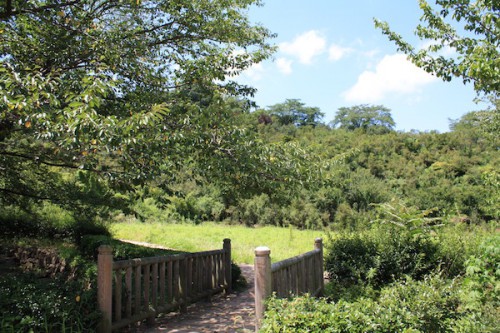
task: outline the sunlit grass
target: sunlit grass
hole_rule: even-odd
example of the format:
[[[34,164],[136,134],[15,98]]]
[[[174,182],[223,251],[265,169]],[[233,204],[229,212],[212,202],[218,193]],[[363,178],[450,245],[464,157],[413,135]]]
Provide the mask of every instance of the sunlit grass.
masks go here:
[[[254,263],[254,249],[259,246],[268,246],[271,250],[271,255],[273,262],[285,259],[313,249],[315,237],[326,237],[322,231],[301,230],[268,226],[264,227],[252,228],[241,226],[232,226],[213,223],[204,223],[199,225],[183,224],[143,223],[135,222],[133,223],[117,223],[112,225],[110,229],[115,238],[132,240],[156,244],[177,250],[193,252],[222,248],[224,238],[231,238],[233,261],[237,263]]]

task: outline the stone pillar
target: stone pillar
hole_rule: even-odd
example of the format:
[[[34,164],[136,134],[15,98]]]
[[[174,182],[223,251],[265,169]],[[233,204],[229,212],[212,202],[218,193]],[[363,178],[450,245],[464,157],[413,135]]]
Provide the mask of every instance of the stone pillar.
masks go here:
[[[256,320],[255,327],[256,333],[259,329],[264,315],[264,301],[271,295],[272,289],[272,279],[270,249],[267,247],[259,247],[255,249],[255,260],[254,264],[255,276],[255,312]]]
[[[323,249],[323,245],[322,238],[315,238],[314,248],[320,250],[319,263],[317,268],[318,270],[319,278],[318,276],[319,281],[320,293],[316,296],[322,296],[324,292],[324,266]]]
[[[229,239],[224,239],[223,242],[223,249],[225,252],[225,260],[224,264],[225,268],[225,277],[227,285],[226,289],[226,293],[227,293],[231,292],[232,288],[232,283],[231,262],[231,240]]]

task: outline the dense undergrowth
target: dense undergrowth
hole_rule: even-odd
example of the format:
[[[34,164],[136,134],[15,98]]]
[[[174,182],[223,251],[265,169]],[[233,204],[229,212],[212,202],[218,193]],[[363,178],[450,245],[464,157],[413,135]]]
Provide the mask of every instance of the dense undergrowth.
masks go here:
[[[52,277],[47,274],[43,267],[33,267],[28,270],[21,270],[22,267],[12,267],[8,272],[0,274],[0,328],[1,333],[20,332],[95,332],[100,315],[97,309],[96,278],[97,274],[96,267],[97,250],[100,245],[111,245],[113,249],[113,255],[117,260],[179,253],[179,251],[168,250],[144,247],[122,242],[111,238],[107,235],[85,235],[77,243],[67,240],[51,240],[47,238],[37,239],[30,238],[10,239],[0,239],[0,254],[7,256],[11,254],[14,247],[29,248],[44,248],[57,253],[59,257],[67,263],[67,269]]]
[[[453,332],[498,332],[500,313],[500,237],[492,226],[443,225],[414,211],[390,206],[381,209],[379,220],[374,221],[371,228],[356,232],[344,231],[329,240],[326,250],[325,268],[329,274],[330,282],[326,287],[325,298],[317,300],[308,296],[282,300],[271,298],[261,332]]]

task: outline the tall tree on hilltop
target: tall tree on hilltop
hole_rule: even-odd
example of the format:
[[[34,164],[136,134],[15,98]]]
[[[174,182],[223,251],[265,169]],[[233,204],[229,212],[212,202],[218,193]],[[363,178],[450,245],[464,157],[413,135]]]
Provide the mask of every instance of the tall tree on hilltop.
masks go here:
[[[373,133],[385,133],[393,130],[395,123],[392,117],[389,109],[381,105],[376,105],[372,106],[368,105],[358,105],[356,106],[339,108],[334,119],[330,124],[334,127],[350,130],[360,129],[366,132]]]
[[[302,102],[298,99],[287,99],[285,102],[276,104],[268,107],[268,112],[276,117],[281,125],[310,126],[316,127],[320,122],[324,115],[318,107],[308,107]]]

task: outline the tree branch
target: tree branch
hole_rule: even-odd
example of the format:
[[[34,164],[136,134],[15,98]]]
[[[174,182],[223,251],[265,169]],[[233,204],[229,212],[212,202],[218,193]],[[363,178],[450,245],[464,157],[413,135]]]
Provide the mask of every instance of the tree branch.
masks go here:
[[[49,197],[44,197],[33,194],[25,193],[20,192],[9,189],[4,188],[0,188],[0,192],[1,192],[7,193],[13,195],[26,197],[38,200],[48,200],[54,202],[60,202],[60,199],[53,198]]]
[[[28,13],[36,13],[44,11],[50,9],[63,8],[77,4],[83,0],[73,0],[62,3],[56,4],[50,4],[38,7],[35,7],[22,10],[14,10],[12,7],[12,0],[7,0],[7,3],[5,7],[5,11],[0,12],[0,20],[5,20],[18,15]]]
[[[49,166],[60,167],[64,168],[77,169],[82,169],[81,167],[75,165],[69,164],[58,163],[46,161],[39,159],[39,157],[35,157],[23,154],[15,153],[14,152],[2,151],[0,155],[4,155],[14,157],[22,158],[28,160],[30,160],[37,163],[42,164]],[[99,172],[96,170],[90,169],[84,169],[82,170],[93,171]]]

